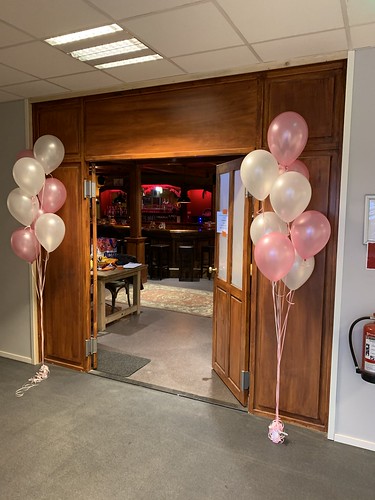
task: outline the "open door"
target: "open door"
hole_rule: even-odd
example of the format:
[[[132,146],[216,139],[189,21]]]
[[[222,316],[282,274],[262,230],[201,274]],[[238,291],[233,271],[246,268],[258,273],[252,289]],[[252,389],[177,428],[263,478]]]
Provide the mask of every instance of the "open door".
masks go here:
[[[249,321],[250,305],[249,294],[250,286],[251,252],[249,227],[250,199],[246,198],[245,190],[240,177],[240,169],[242,158],[217,166],[217,179],[216,202],[217,217],[214,280],[213,348],[213,369],[223,381],[242,405],[246,405],[249,393]]]

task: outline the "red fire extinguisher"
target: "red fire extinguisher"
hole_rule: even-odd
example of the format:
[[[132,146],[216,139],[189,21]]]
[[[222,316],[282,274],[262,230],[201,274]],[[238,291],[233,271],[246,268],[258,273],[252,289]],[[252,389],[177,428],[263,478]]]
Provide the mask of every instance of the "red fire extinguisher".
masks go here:
[[[365,320],[375,320],[375,314],[372,316],[360,317],[353,322],[349,330],[349,344],[351,353],[356,370],[356,373],[361,374],[362,379],[371,383],[375,383],[375,322],[368,323],[364,325],[363,330],[362,364],[361,369],[358,365],[356,357],[353,348],[352,337],[354,326],[358,323]]]

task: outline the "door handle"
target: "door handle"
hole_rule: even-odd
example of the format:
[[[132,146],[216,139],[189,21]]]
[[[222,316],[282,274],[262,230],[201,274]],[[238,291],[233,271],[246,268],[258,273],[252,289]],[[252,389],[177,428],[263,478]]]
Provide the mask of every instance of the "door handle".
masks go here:
[[[212,266],[209,266],[208,271],[211,275],[214,271],[215,273],[217,272],[217,268],[213,268]]]

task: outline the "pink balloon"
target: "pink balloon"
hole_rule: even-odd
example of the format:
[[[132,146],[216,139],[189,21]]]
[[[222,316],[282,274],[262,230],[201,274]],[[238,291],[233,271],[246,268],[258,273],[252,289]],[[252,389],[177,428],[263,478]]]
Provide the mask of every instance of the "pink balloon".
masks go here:
[[[301,173],[303,175],[309,180],[309,172],[307,166],[300,160],[295,160],[293,163],[286,167],[285,166],[285,171],[293,171]]]
[[[43,212],[48,213],[55,213],[62,207],[66,200],[67,194],[66,189],[63,183],[59,180],[51,177],[46,179],[44,185],[39,193],[39,198]]]
[[[26,149],[17,153],[16,158],[16,160],[20,159],[25,157],[34,158],[33,150],[27,149]]]
[[[303,259],[307,259],[315,255],[324,248],[330,238],[331,230],[330,224],[327,218],[320,212],[312,210],[304,212],[293,221],[291,228],[291,240],[297,252]]]
[[[30,228],[25,228],[21,227],[23,228],[19,228],[12,233],[11,240],[11,245],[12,249],[17,256],[26,261],[30,263],[34,262],[40,253],[41,246],[36,237],[34,231]]]
[[[267,140],[270,151],[277,160],[279,164],[286,166],[290,165],[296,160],[303,150],[306,144],[308,136],[308,127],[303,117],[296,112],[289,111],[280,114],[273,119],[268,129]]]
[[[259,269],[265,277],[272,281],[277,281],[285,277],[291,269],[293,265],[295,257],[295,251],[291,241],[286,235],[276,232],[275,232],[264,235],[255,246],[255,251],[254,253],[255,261]]]

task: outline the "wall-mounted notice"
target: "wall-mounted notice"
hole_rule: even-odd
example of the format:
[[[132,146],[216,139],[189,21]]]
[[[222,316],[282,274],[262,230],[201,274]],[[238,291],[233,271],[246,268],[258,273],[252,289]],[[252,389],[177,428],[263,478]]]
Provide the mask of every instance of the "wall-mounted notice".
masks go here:
[[[367,243],[367,252],[366,265],[366,269],[370,270],[374,270],[375,268],[375,243]]]
[[[217,226],[217,233],[219,233],[224,237],[226,237],[228,233],[228,214],[227,209],[223,209],[222,211],[218,211],[217,214],[216,220]]]

